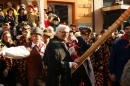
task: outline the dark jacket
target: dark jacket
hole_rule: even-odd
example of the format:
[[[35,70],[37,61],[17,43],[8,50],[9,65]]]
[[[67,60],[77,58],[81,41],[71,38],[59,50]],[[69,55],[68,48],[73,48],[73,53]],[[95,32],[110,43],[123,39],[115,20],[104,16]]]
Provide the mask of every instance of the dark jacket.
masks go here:
[[[84,54],[86,51],[86,50],[90,48],[91,44],[85,40],[82,36],[77,36],[79,37],[76,37],[78,41],[78,44],[76,44],[80,47],[79,52],[80,56]]]
[[[42,86],[44,83],[43,68],[42,60],[41,56],[39,52],[36,48],[36,47],[31,48],[32,43],[30,42],[26,44],[26,47],[30,50],[30,54],[29,57],[26,58],[27,66],[27,75],[29,83],[29,85],[27,86]]]
[[[44,64],[48,67],[47,74],[47,79],[46,86],[72,86],[70,85],[71,83],[71,70],[69,66],[69,62],[73,61],[72,60],[70,55],[68,51],[65,47],[61,40],[58,37],[54,36],[56,37],[52,38],[46,48],[45,53],[43,58],[44,60]]]
[[[18,18],[19,25],[22,21],[28,21],[27,15],[22,15],[24,16],[19,15]]]
[[[120,78],[123,71],[125,65],[130,58],[130,46],[127,47],[127,46],[129,43],[129,41],[122,38],[117,38],[114,42],[110,53],[109,64],[109,70],[111,74],[115,74],[116,76],[116,81],[119,82],[120,82]]]
[[[5,68],[6,70],[6,62],[0,58],[0,84],[4,84],[4,80],[5,78],[3,76],[3,72]]]

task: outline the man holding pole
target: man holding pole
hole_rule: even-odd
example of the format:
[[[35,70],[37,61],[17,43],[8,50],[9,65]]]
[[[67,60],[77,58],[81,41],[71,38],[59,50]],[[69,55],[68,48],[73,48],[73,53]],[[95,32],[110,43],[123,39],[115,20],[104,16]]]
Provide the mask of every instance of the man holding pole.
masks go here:
[[[59,25],[56,30],[56,34],[49,42],[46,48],[43,59],[44,59],[44,63],[46,67],[47,65],[47,71],[46,86],[72,86],[71,83],[71,68],[75,68],[74,69],[77,67],[77,63],[73,62],[72,61],[70,54],[66,48],[68,47],[64,44],[65,40],[67,40],[69,34],[70,28],[68,26],[64,25]]]
[[[110,53],[109,64],[110,75],[111,73],[110,78],[114,83],[115,85],[113,86],[120,86],[120,79],[125,65],[130,58],[130,23],[127,23],[124,27],[124,32],[126,33],[119,38],[115,40]]]

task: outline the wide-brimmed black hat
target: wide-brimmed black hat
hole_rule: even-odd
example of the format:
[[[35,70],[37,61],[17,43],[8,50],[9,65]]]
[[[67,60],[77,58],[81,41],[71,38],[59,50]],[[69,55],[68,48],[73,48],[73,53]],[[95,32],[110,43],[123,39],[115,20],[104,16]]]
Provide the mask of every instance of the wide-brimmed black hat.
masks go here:
[[[8,11],[13,11],[14,13],[14,9],[13,8],[9,8],[7,11],[8,14],[10,12]]]
[[[52,19],[54,20],[52,21],[58,21],[58,18],[56,17]]]

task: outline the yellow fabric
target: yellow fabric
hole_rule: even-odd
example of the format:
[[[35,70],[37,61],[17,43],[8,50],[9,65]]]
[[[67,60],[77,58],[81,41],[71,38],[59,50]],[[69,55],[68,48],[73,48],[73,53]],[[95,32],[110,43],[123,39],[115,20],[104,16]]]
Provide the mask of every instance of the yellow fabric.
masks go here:
[[[6,12],[10,9],[9,8],[5,8],[3,11],[5,17],[8,13]],[[17,16],[18,14],[16,10],[14,8],[14,15]]]
[[[34,23],[32,22],[38,23],[38,15],[34,13],[28,13],[28,19],[29,23]]]

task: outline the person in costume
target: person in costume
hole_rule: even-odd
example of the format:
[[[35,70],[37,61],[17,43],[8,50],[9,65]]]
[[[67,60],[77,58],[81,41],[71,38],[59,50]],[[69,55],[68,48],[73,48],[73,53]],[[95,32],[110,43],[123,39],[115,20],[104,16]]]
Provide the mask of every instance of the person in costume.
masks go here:
[[[31,36],[30,32],[31,34],[31,29],[30,25],[25,25],[21,28],[22,30],[22,35],[19,35],[16,37],[18,42],[17,45],[24,45],[29,42],[31,41]]]
[[[46,45],[47,47],[47,45],[52,37],[53,37],[53,34],[47,30],[44,30],[43,33],[43,41]]]
[[[93,71],[92,65],[89,57],[74,73],[72,75],[73,86],[77,86],[81,85],[85,86],[89,85],[87,86],[95,86],[95,77]],[[85,40],[82,36],[81,37],[79,33],[77,37],[76,35],[77,42],[77,46],[79,47],[77,50],[78,56],[77,60],[78,58],[80,62],[80,58],[87,50],[88,49],[90,48],[91,44]]]
[[[16,18],[18,14],[17,11],[13,8],[12,7],[12,3],[8,1],[8,2],[5,3],[6,8],[4,9],[3,10],[4,15],[6,16],[7,14],[7,12],[11,7],[14,11],[13,16],[14,14]]]
[[[5,18],[4,13],[2,11],[2,7],[0,5],[0,27],[2,27],[2,23],[4,22]]]
[[[26,44],[26,48],[30,51],[30,53],[29,57],[26,58],[27,66],[27,76],[29,81],[29,85],[27,86],[43,86],[45,85],[45,81],[44,70],[43,72],[44,67],[42,61],[43,58],[42,58],[44,54],[45,48],[46,47],[43,41],[42,35],[43,37],[43,30],[42,32],[41,28],[37,27],[31,32],[32,42],[30,42]]]
[[[67,38],[66,44],[70,53],[71,56],[73,60],[77,59],[79,56],[78,49],[81,48],[77,45],[78,41],[74,35],[74,32],[71,30],[69,33],[68,40]],[[71,52],[71,50],[72,50],[72,51]]]
[[[27,66],[26,59],[20,59],[18,60],[17,61],[17,68],[18,66],[17,75],[18,75],[17,78],[17,83],[22,85],[23,86],[27,86],[28,85],[27,72]],[[17,39],[17,45],[20,46],[25,46],[27,43],[32,41],[31,38],[31,33],[30,35],[31,31],[31,27],[29,25],[25,25],[21,28],[22,30],[22,35],[16,37]]]
[[[10,24],[8,22],[4,22],[3,24],[2,22],[2,31],[0,33],[0,38],[1,38],[3,33],[6,31],[10,32],[11,34],[13,40],[15,40],[15,37],[14,36],[10,31]]]
[[[30,24],[34,22],[37,24],[38,24],[38,16],[34,11],[34,6],[31,4],[27,6],[27,10],[28,20]]]
[[[5,79],[5,85],[8,86],[15,86],[17,81],[16,78],[16,73],[17,69],[16,65],[15,60],[7,58],[3,59],[7,62],[6,63],[8,71],[8,75]],[[2,43],[8,48],[10,47],[14,47],[15,45],[15,44],[12,39],[11,35],[9,31],[4,31],[1,38]]]
[[[6,62],[2,56],[0,56],[0,86],[4,86],[5,82],[5,78],[8,76],[8,72]],[[0,49],[1,51],[4,46],[5,48],[5,46],[1,41],[0,39]]]
[[[15,17],[13,13],[14,13],[14,9],[13,8],[9,8],[9,10],[7,10],[7,15],[5,17],[5,22],[9,22],[9,23],[11,27],[11,32],[13,32],[14,22],[17,21],[17,17]]]
[[[23,21],[28,21],[27,13],[26,12],[25,14],[26,10],[25,8],[20,8],[18,12],[19,12],[18,18],[18,22],[21,23]]]
[[[122,37],[116,39],[113,44],[112,47],[110,54],[109,63],[110,78],[114,83],[116,86],[120,86],[120,81],[121,77],[124,67],[130,58],[129,59],[130,55],[130,45],[129,47],[130,43],[130,23],[126,23],[124,27],[124,30],[125,34],[121,36]]]

